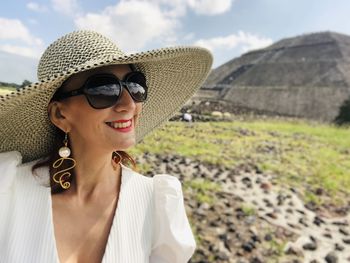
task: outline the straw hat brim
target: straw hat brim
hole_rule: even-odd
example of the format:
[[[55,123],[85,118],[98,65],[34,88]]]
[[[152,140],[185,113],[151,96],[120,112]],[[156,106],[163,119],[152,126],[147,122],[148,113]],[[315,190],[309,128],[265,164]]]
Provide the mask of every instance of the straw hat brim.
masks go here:
[[[196,47],[173,47],[159,49],[122,56],[111,56],[89,61],[77,67],[68,70],[59,74],[32,84],[5,96],[0,96],[0,142],[0,152],[17,150],[22,154],[23,162],[31,161],[45,156],[52,150],[55,134],[55,128],[48,117],[47,106],[57,88],[69,77],[76,73],[108,65],[133,63],[141,71],[146,75],[148,87],[148,97],[143,106],[136,129],[136,142],[139,143],[146,135],[172,117],[195,93],[200,87],[208,75],[211,68],[213,59],[211,54],[207,49]]]

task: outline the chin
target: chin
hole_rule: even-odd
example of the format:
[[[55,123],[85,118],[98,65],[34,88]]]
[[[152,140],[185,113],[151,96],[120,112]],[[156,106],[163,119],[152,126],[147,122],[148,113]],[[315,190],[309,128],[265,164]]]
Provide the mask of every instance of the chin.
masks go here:
[[[125,151],[134,146],[135,144],[135,140],[129,140],[122,143],[120,143],[114,148],[119,150],[121,151]]]

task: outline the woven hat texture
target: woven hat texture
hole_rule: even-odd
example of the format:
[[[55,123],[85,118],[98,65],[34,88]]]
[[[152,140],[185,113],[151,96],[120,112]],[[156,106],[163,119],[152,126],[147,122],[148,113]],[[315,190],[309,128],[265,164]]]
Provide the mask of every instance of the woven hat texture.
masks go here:
[[[189,46],[172,47],[131,54],[126,54],[120,50],[116,44],[104,36],[96,32],[87,30],[80,30],[68,34],[60,38],[51,44],[42,55],[38,67],[38,81],[6,96],[0,96],[0,152],[17,150],[22,154],[23,162],[31,161],[45,156],[50,152],[55,136],[55,128],[48,118],[47,105],[55,92],[67,78],[76,73],[99,67],[116,64],[134,64],[136,68],[145,74],[148,86],[148,97],[143,106],[136,129],[136,142],[138,143],[151,131],[165,122],[177,112],[200,87],[208,75],[212,65],[212,55],[207,49]]]

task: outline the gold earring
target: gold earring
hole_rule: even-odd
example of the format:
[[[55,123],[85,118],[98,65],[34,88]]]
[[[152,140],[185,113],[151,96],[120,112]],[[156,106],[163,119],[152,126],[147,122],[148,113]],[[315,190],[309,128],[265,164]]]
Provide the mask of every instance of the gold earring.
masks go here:
[[[69,188],[71,184],[68,180],[71,176],[71,172],[67,172],[76,166],[76,162],[73,158],[69,158],[71,151],[69,147],[67,146],[68,144],[68,135],[69,134],[65,133],[65,139],[63,140],[64,146],[59,149],[59,154],[60,158],[53,163],[53,168],[58,168],[62,165],[65,160],[68,160],[72,162],[72,163],[71,167],[69,167],[60,171],[56,172],[53,176],[53,178],[54,182],[59,183],[63,189],[67,189]],[[55,177],[59,177],[58,179]]]

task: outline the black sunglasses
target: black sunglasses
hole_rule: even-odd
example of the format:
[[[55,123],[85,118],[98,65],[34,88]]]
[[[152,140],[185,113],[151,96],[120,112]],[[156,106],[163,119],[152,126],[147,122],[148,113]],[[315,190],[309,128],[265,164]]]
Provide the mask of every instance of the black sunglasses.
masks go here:
[[[146,84],[146,80],[145,76],[142,72],[138,71],[134,71],[129,73],[125,76],[123,80],[119,80],[115,75],[111,74],[97,74],[89,77],[86,81],[81,88],[72,91],[61,93],[57,93],[52,99],[59,101],[73,96],[82,95],[84,94],[92,108],[99,109],[104,109],[112,106],[116,104],[121,96],[124,86],[126,88],[131,96],[135,102],[142,102],[146,101],[148,88]]]

